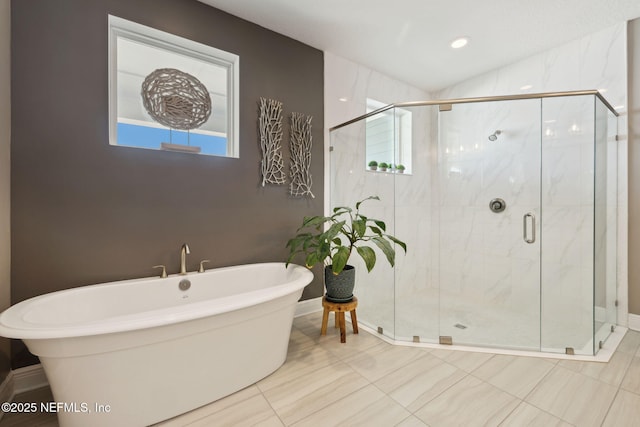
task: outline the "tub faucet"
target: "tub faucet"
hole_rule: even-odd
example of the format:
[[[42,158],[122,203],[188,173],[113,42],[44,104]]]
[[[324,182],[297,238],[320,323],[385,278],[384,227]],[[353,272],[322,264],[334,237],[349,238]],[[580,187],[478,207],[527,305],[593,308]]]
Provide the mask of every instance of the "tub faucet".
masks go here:
[[[188,245],[186,243],[182,245],[181,250],[181,260],[180,275],[184,275],[187,273],[186,270],[186,255],[191,253]]]

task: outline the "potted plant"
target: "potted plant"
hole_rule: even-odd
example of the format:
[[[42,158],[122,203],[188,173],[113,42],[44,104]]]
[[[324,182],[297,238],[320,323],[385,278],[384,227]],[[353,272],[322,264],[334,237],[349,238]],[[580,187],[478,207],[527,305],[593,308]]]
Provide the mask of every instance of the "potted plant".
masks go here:
[[[378,163],[380,164],[378,165],[381,171],[386,171],[389,166],[387,163],[383,162],[380,162],[382,163]]]
[[[395,263],[395,250],[393,244],[397,244],[406,252],[406,244],[400,240],[386,233],[386,225],[383,221],[370,218],[360,213],[360,205],[367,200],[381,200],[376,196],[371,196],[356,203],[354,209],[347,207],[334,207],[332,216],[317,216],[305,217],[301,226],[294,237],[287,242],[290,253],[287,262],[287,266],[295,256],[301,253],[305,255],[305,265],[310,268],[317,264],[321,263],[325,264],[324,275],[327,299],[334,302],[343,302],[350,301],[353,297],[353,290],[355,283],[355,268],[347,263],[354,250],[363,260],[369,273],[376,265],[376,252],[368,245],[372,243],[380,249],[389,263],[393,267]]]
[[[406,169],[404,165],[400,164],[398,164],[396,168],[398,173],[404,173],[405,169]]]
[[[377,161],[373,160],[369,162],[368,165],[370,169],[370,170],[375,171],[377,170],[378,165]]]

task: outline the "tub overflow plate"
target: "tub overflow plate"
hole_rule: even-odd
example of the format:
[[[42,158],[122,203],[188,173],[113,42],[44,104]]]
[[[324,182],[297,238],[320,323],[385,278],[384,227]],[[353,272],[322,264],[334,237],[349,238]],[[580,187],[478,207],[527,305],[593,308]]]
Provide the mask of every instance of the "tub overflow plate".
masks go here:
[[[495,213],[499,213],[504,211],[506,208],[506,203],[503,199],[499,198],[495,198],[490,201],[489,206],[491,211]]]
[[[190,280],[186,279],[182,279],[179,283],[179,289],[183,291],[185,291],[189,289],[191,285],[191,284]]]

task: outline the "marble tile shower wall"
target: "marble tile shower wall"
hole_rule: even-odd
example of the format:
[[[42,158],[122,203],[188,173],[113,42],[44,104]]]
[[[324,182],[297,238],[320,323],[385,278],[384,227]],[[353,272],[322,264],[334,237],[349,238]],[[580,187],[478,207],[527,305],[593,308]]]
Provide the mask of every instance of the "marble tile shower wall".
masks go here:
[[[626,22],[614,26],[468,80],[438,92],[435,97],[440,99],[495,95],[596,89],[601,91],[610,104],[619,109],[618,132],[621,138],[616,147],[605,150],[610,154],[608,171],[617,172],[617,194],[613,203],[617,203],[617,243],[609,252],[617,252],[617,266],[609,266],[606,273],[617,272],[618,294],[619,303],[616,323],[627,325],[627,109]],[[582,102],[578,99],[545,100],[543,123],[543,177],[550,186],[541,203],[549,208],[545,211],[546,232],[558,237],[557,243],[542,248],[543,263],[558,260],[557,255],[563,254],[565,260],[573,258],[574,262],[555,262],[542,281],[560,277],[568,283],[581,283],[592,278],[589,266],[578,267],[574,260],[587,260],[590,254],[577,254],[581,251],[593,251],[592,240],[575,225],[594,224],[587,211],[580,215],[574,210],[573,218],[567,214],[568,206],[581,204],[586,211],[585,198],[593,197],[593,185],[586,182],[593,179],[593,170],[586,165],[593,164],[593,134],[574,132],[568,139],[559,136],[561,130],[566,131],[576,123],[580,129],[593,128],[593,121],[587,122],[588,118],[593,119],[593,103],[583,106],[565,104]],[[583,318],[569,321],[573,327],[590,321],[590,314],[585,311],[586,301],[592,299],[591,286],[578,289],[564,288],[565,292],[576,297],[570,304],[582,307]],[[550,314],[562,311],[562,303],[556,298],[563,288],[549,288],[545,301]],[[615,182],[615,177],[609,177],[608,182]],[[580,141],[581,137],[591,141]]]
[[[326,199],[332,206],[348,204],[372,194],[380,195],[383,203],[370,203],[368,212],[385,220],[394,234],[408,242],[409,254],[398,258],[395,271],[382,263],[377,264],[374,274],[361,273],[357,279],[356,291],[360,300],[359,317],[385,329],[385,333],[410,340],[413,335],[435,338],[439,335],[439,321],[440,285],[445,276],[455,287],[461,272],[446,267],[454,242],[445,242],[441,247],[439,226],[447,227],[447,222],[456,212],[437,215],[436,206],[454,196],[452,189],[435,185],[442,177],[438,171],[451,170],[453,160],[438,154],[438,119],[435,110],[422,107],[413,109],[412,175],[403,176],[365,171],[364,145],[364,123],[343,128],[325,136],[332,146],[331,161],[326,167],[327,189]],[[367,97],[388,103],[408,101],[522,93],[521,86],[533,85],[527,92],[561,91],[583,89],[606,89],[605,95],[612,105],[626,105],[626,55],[625,48],[626,24],[616,26],[466,81],[432,95],[325,51],[325,116],[329,128],[365,113]],[[619,143],[619,184],[620,225],[618,278],[626,278],[626,248],[626,213],[626,139]],[[493,297],[498,305],[518,300],[526,302],[531,296],[524,288],[506,290],[485,281],[485,285],[473,290]],[[565,247],[554,247],[548,254],[580,252],[580,247],[592,247],[581,237],[567,240]],[[516,254],[509,266],[518,266],[523,281],[530,275],[525,274],[528,267],[535,269],[535,264],[527,254]],[[576,156],[558,151],[557,170],[569,173],[576,165]],[[548,197],[585,195],[586,188],[576,191],[557,185]],[[483,221],[478,216],[462,223],[476,227],[468,236],[476,237],[482,234]],[[619,323],[626,324],[626,282],[620,284],[622,308]],[[516,112],[495,113],[511,115],[506,120],[511,124],[525,119]],[[569,222],[559,210],[555,215],[557,228]],[[501,128],[497,122],[480,132],[484,139],[494,130]],[[508,243],[495,246],[495,250],[514,254]],[[499,169],[515,152],[494,160]],[[620,119],[620,129],[626,129],[626,116]],[[497,270],[507,268],[499,263],[489,263]],[[461,210],[458,215],[473,215],[473,211]],[[470,263],[469,269],[479,268],[477,263]],[[494,117],[488,111],[487,125]],[[456,178],[450,177],[448,185],[453,185]],[[582,153],[579,162],[588,161]],[[472,164],[472,152],[466,160]],[[552,215],[548,226],[555,224]],[[573,275],[568,269],[561,274]],[[487,268],[485,277],[491,276]],[[589,221],[586,217],[577,222]],[[459,190],[465,192],[464,185]]]
[[[382,254],[377,255],[382,258],[371,275],[363,268],[358,268],[359,273],[356,278],[356,294],[361,302],[358,309],[359,318],[367,320],[372,327],[383,327],[385,334],[394,335],[394,329],[402,325],[394,319],[395,312],[407,309],[403,304],[420,303],[423,310],[425,301],[437,308],[438,297],[436,284],[430,280],[431,236],[431,214],[432,182],[431,171],[431,152],[435,147],[429,144],[433,130],[431,111],[423,109],[410,109],[412,113],[412,156],[414,168],[411,175],[400,176],[396,174],[366,171],[365,147],[356,143],[364,141],[365,129],[364,122],[345,127],[327,137],[334,149],[328,156],[331,169],[326,170],[329,181],[324,188],[331,189],[324,199],[331,201],[332,206],[351,205],[356,201],[370,195],[379,195],[381,202],[372,202],[362,206],[368,215],[382,219],[388,224],[389,231],[406,242],[409,248],[407,256],[398,256],[395,270],[388,266]],[[329,128],[366,113],[367,98],[387,103],[431,99],[428,93],[325,51],[325,118]],[[433,316],[433,323],[417,319],[420,325],[437,330],[437,310],[428,310]],[[402,298],[405,294],[420,295],[419,301],[409,301]],[[359,261],[355,260],[356,267],[360,267]]]

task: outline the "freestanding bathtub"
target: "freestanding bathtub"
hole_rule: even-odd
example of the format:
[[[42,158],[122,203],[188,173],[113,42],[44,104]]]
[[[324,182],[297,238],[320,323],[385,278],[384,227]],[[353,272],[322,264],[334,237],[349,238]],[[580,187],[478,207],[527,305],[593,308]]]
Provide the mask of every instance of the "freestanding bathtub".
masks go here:
[[[264,263],[214,269],[202,273],[130,280],[82,287],[46,294],[16,304],[0,314],[0,336],[23,339],[31,352],[39,356],[56,401],[47,410],[57,411],[60,426],[143,426],[167,419],[221,398],[254,383],[279,368],[285,361],[295,308],[305,286],[311,282],[313,274],[303,267],[281,263]],[[179,284],[186,279],[191,283],[189,289],[183,291]]]

